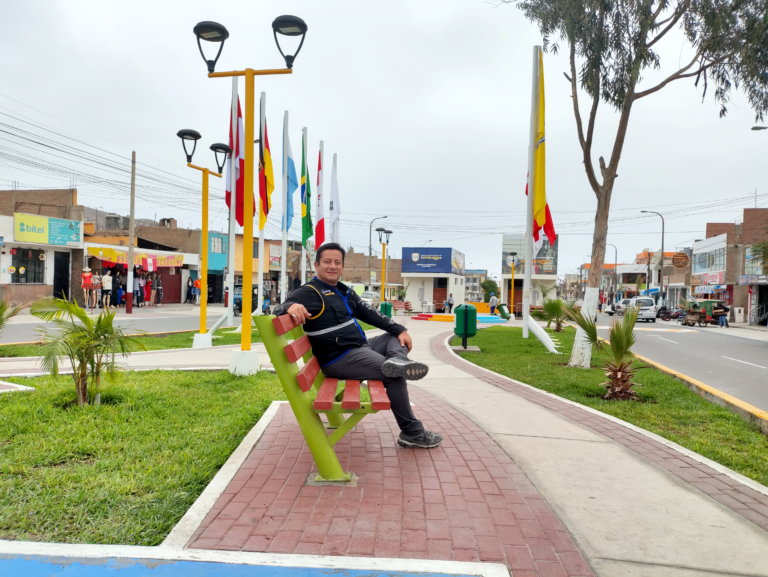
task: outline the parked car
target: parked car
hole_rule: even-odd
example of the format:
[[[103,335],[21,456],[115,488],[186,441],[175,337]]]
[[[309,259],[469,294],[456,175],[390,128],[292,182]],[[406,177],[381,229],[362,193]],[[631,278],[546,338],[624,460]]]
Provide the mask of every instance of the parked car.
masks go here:
[[[624,299],[619,302],[615,304],[614,309],[617,315],[622,316],[626,310],[627,307],[630,306],[632,299]]]
[[[233,308],[235,316],[238,316],[242,314],[242,292],[243,288],[242,284],[236,284],[234,287],[234,297]],[[258,297],[258,285],[253,285],[253,293],[251,309],[252,314],[256,310]],[[268,290],[264,287],[263,292],[264,300],[266,301],[270,299],[270,295]]]
[[[377,308],[381,300],[380,293],[368,291],[364,291],[360,296],[361,300],[374,308]]]
[[[638,308],[638,318],[636,319],[656,323],[657,307],[653,298],[647,297],[636,297],[631,300],[629,306],[633,306]]]

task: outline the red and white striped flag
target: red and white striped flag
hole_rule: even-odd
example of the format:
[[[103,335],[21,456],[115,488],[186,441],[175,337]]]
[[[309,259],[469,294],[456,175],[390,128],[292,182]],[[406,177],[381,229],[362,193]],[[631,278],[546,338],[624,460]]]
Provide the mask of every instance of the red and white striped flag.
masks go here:
[[[237,145],[234,144],[235,140],[233,136],[232,124],[230,116],[229,144],[233,151],[231,157],[227,160],[226,169],[226,205],[231,208],[231,159],[233,156],[236,160],[236,220],[239,225],[243,227],[244,219],[244,160],[245,139],[243,118],[238,98],[238,115],[237,138]],[[253,205],[254,215],[256,210],[256,204],[254,201]]]
[[[323,152],[323,144],[321,141],[318,164],[317,185],[316,197],[317,201],[317,205],[315,233],[315,247],[318,248],[325,242],[325,224],[323,204],[324,203],[323,188],[323,176],[322,172]]]

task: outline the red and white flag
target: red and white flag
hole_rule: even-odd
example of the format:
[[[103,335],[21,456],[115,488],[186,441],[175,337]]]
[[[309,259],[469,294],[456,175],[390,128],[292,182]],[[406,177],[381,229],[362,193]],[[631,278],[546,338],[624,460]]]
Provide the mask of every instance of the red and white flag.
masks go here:
[[[321,141],[318,164],[317,183],[317,187],[316,194],[317,204],[315,232],[315,247],[317,248],[325,242],[325,224],[323,204],[324,205],[322,164],[323,160],[323,144]]]
[[[226,205],[231,208],[231,159],[236,158],[236,220],[239,225],[243,227],[244,219],[244,157],[245,141],[244,126],[240,103],[238,97],[238,120],[236,146],[230,114],[229,144],[233,151],[226,164]],[[256,201],[253,204],[253,212],[256,213]]]
[[[545,206],[545,221],[543,226],[537,223],[535,217],[533,220],[533,242],[532,259],[535,259],[543,244],[545,234],[550,242],[553,246],[557,237],[554,226],[553,221],[549,207],[547,202]],[[528,195],[528,184],[526,184],[525,194]],[[542,235],[542,227],[544,233]]]

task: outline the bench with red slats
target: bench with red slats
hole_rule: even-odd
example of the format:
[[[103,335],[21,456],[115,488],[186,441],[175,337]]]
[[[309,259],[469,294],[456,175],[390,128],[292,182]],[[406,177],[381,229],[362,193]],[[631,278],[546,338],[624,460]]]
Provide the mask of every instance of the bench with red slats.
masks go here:
[[[393,301],[392,304],[395,311],[399,310],[404,312],[409,315],[412,313],[412,307],[410,301]]]
[[[358,379],[346,381],[342,390],[338,392],[339,380],[324,377],[318,361],[312,354],[310,341],[300,325],[295,324],[288,314],[278,317],[260,315],[254,318],[261,337],[303,433],[323,480],[349,481],[349,474],[342,471],[332,446],[367,414],[390,409],[390,402],[382,381],[368,380],[370,401],[361,400],[361,383]],[[330,435],[320,417],[321,412],[326,415]],[[305,365],[299,369],[298,362],[302,358]],[[312,399],[314,387],[316,393]]]

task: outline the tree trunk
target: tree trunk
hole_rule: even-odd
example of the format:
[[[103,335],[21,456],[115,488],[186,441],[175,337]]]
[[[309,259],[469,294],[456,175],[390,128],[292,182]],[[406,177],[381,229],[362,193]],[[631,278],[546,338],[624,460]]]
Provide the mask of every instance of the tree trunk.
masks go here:
[[[87,386],[87,374],[82,373],[77,376],[76,387],[78,400],[78,404],[81,406],[88,405]]]
[[[581,309],[582,315],[586,318],[595,318],[599,297],[599,289],[604,261],[608,227],[609,208],[613,182],[611,181],[608,187],[598,195],[598,203],[593,237],[592,256],[588,281]],[[573,367],[590,368],[592,347],[583,330],[578,328],[571,358],[567,366]]]

